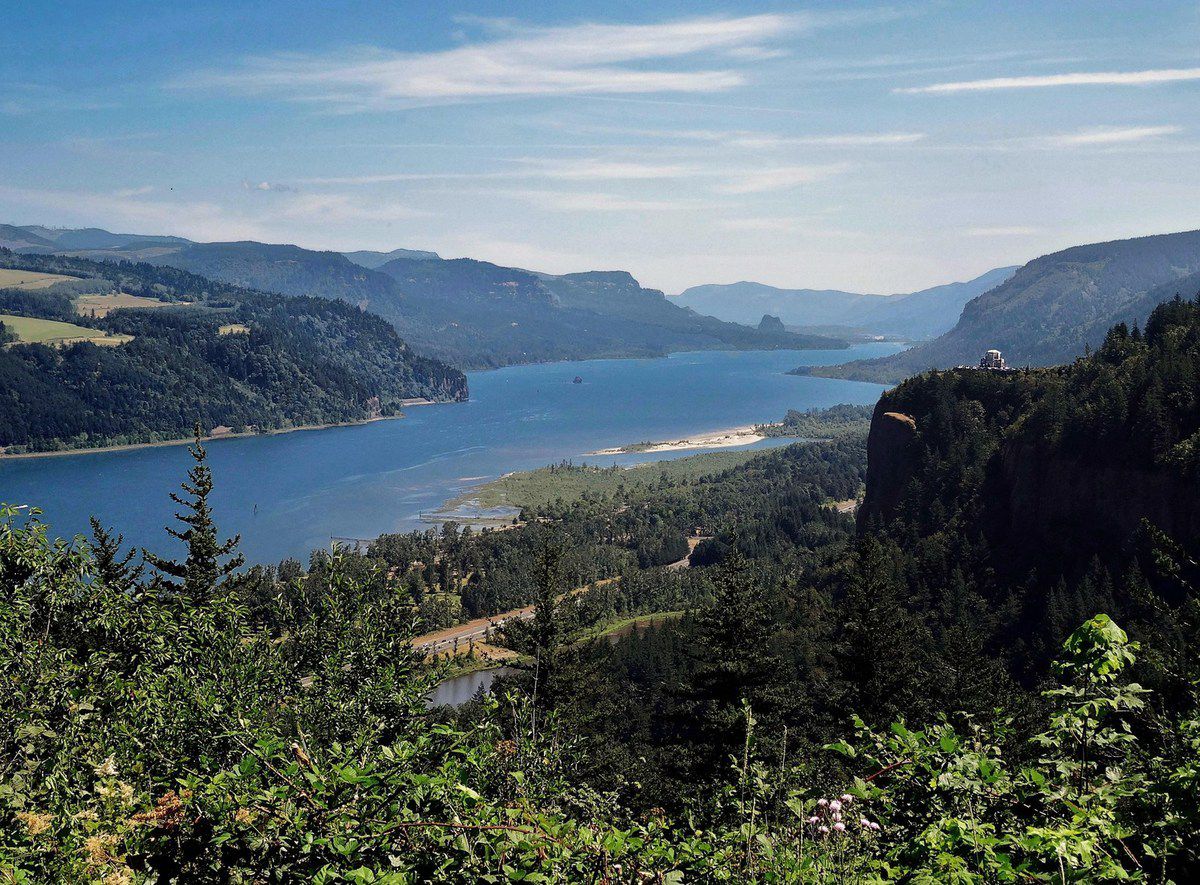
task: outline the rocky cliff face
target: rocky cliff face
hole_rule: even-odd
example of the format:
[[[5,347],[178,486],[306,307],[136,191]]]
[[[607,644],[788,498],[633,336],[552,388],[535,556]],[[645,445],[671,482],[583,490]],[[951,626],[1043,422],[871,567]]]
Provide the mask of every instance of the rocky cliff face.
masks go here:
[[[886,398],[877,403],[868,437],[868,465],[865,499],[858,512],[858,525],[861,531],[875,517],[886,520],[895,512],[916,466],[916,448],[917,426],[913,416],[890,410]]]
[[[1122,548],[1145,520],[1172,537],[1182,539],[1200,537],[1200,503],[1193,483],[1184,482],[1172,471],[1133,464],[1100,466],[1084,453],[1047,452],[1022,440],[1005,443],[995,455],[983,495],[991,524],[989,533],[1006,541],[1006,546],[1014,550],[1101,551]]]

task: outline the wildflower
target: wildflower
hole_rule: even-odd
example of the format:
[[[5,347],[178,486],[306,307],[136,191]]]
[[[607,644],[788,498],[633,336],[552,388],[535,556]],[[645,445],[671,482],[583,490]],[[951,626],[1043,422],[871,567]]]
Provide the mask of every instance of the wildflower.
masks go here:
[[[113,755],[109,755],[105,760],[93,769],[97,777],[115,777],[118,773],[118,768],[115,762]]]
[[[838,800],[835,799],[828,804],[829,809],[834,812],[840,811],[842,807],[842,803]]]
[[[134,880],[132,871],[127,866],[122,866],[114,869],[106,875],[103,880],[103,885],[133,885]]]
[[[73,819],[79,821],[94,821],[98,820],[98,815],[93,809],[84,809],[73,815]]]
[[[850,794],[843,794],[840,798],[841,802],[845,805],[850,805],[853,801],[854,797]]]
[[[99,834],[88,837],[85,841],[82,851],[86,855],[88,866],[99,867],[114,859],[110,852],[110,848],[115,846],[117,839],[116,834]]]
[[[177,794],[173,791],[169,791],[156,801],[155,807],[151,810],[134,814],[129,821],[131,826],[142,825],[166,829],[173,829],[179,826],[183,819],[184,809]]]
[[[829,805],[829,800],[822,798],[817,801],[818,806],[825,807]]]
[[[829,827],[823,825],[818,828],[819,832],[823,834],[828,834],[830,831]]]
[[[820,822],[820,818],[814,815],[808,818],[808,823],[815,826]]]
[[[834,831],[839,832],[839,833],[844,832],[846,828],[844,823],[839,822],[835,823],[833,827]]]
[[[27,834],[31,837],[35,837],[45,832],[50,829],[53,819],[50,814],[35,812],[29,812],[24,811],[16,813],[16,817],[24,824]]]
[[[870,821],[864,817],[859,818],[859,825],[865,828],[870,828]]]
[[[880,831],[880,825],[876,822],[872,822],[869,824],[871,831]]]

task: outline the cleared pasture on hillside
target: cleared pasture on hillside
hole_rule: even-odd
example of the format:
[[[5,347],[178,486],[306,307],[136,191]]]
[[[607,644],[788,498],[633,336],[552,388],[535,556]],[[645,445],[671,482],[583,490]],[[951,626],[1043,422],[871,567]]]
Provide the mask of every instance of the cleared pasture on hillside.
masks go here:
[[[90,341],[98,345],[115,346],[133,340],[131,335],[111,335],[101,330],[93,329],[69,323],[44,319],[0,314],[0,320],[7,330],[14,332],[17,336],[17,343],[41,343],[53,346],[62,346],[83,341]]]
[[[107,294],[88,294],[77,297],[73,303],[77,315],[93,317],[104,317],[111,311],[124,308],[158,308],[172,306],[187,306],[188,302],[170,302],[119,292]]]
[[[35,289],[46,288],[58,283],[76,280],[81,278],[65,275],[13,269],[0,269],[0,288]]]

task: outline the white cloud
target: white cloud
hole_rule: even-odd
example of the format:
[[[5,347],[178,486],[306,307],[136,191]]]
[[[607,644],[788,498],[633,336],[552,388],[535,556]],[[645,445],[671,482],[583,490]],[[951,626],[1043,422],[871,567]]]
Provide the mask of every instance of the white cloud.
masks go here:
[[[176,81],[177,86],[215,86],[332,104],[343,110],[367,110],[423,103],[515,96],[716,92],[742,85],[746,77],[738,70],[685,66],[685,60],[700,55],[749,53],[752,57],[770,50],[764,45],[790,32],[815,28],[826,22],[814,16],[762,14],[737,17],[714,16],[638,25],[584,24],[550,28],[520,28],[506,24],[500,37],[437,52],[401,54],[368,47],[337,56],[281,55],[251,59],[235,71],[207,71]]]
[[[1008,227],[977,227],[969,228],[964,231],[964,235],[975,237],[995,237],[1018,236],[1028,236],[1039,235],[1043,232],[1040,228],[1024,226],[1010,226]]]
[[[596,126],[590,130],[612,135],[630,136],[667,141],[689,141],[713,143],[748,149],[791,147],[857,147],[894,146],[919,142],[929,137],[923,132],[867,132],[800,135],[786,135],[750,130],[670,129],[656,129],[607,126]]]
[[[256,220],[229,213],[225,208],[206,201],[140,199],[137,195],[100,193],[95,192],[33,189],[0,185],[0,202],[56,214],[51,223],[139,229],[154,233],[181,235],[201,239],[263,239],[266,229]]]
[[[791,188],[820,181],[845,172],[851,167],[847,164],[836,164],[786,166],[772,167],[741,173],[714,187],[717,193],[736,195],[760,193]]]
[[[1159,138],[1163,136],[1177,134],[1183,131],[1181,127],[1172,125],[1129,127],[1096,127],[1077,132],[1046,136],[1037,140],[1044,144],[1053,147],[1072,147],[1134,143]]]
[[[758,134],[731,135],[726,142],[736,147],[753,148],[770,148],[796,146],[835,147],[855,147],[892,146],[915,143],[927,138],[926,134],[917,132],[911,133],[899,132],[895,133],[860,133],[806,136],[778,136]]]
[[[700,207],[696,202],[647,199],[600,192],[586,192],[539,190],[507,190],[490,192],[494,195],[520,200],[541,209],[566,212],[607,212],[690,211]]]
[[[1087,72],[995,78],[965,81],[938,83],[925,86],[896,88],[892,92],[913,94],[924,93],[950,93],[1088,85],[1116,85],[1143,86],[1174,82],[1200,80],[1200,68],[1184,68],[1118,72]]]
[[[307,222],[340,223],[358,221],[387,222],[414,218],[426,214],[403,205],[389,202],[375,203],[365,203],[360,199],[342,194],[300,194],[289,198],[281,205],[274,208],[273,213],[285,219]]]
[[[693,164],[667,163],[650,163],[638,161],[612,160],[601,158],[588,158],[546,161],[529,158],[521,161],[534,167],[534,174],[554,179],[581,180],[657,180],[687,178],[712,174],[712,170]]]

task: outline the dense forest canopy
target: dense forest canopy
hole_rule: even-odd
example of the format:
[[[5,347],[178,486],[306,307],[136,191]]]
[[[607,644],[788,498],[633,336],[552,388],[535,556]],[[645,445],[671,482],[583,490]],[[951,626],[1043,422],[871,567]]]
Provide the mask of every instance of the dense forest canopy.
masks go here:
[[[0,312],[73,322],[133,338],[117,348],[80,343],[55,348],[36,343],[7,346],[0,354],[0,446],[11,452],[144,442],[187,437],[197,422],[206,430],[217,427],[264,430],[352,421],[398,414],[404,398],[463,399],[467,383],[461,372],[413,352],[386,321],[338,300],[267,294],[213,281],[171,268],[125,262],[114,264],[67,257],[19,255],[0,251],[0,266],[81,276],[85,279],[34,290],[0,289]],[[74,298],[83,292],[117,291],[179,306],[115,310],[102,317],[76,315]]]

